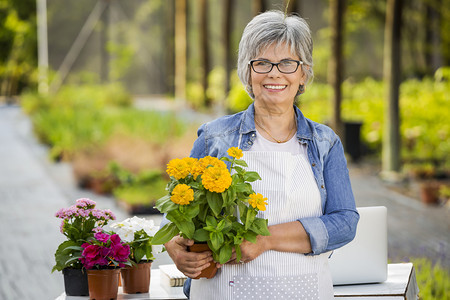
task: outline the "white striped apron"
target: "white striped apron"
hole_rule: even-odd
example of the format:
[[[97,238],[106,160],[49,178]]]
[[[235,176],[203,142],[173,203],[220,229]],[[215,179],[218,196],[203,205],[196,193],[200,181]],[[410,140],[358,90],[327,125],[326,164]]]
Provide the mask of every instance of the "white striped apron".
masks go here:
[[[329,253],[311,256],[295,253],[272,251],[266,251],[254,260],[244,264],[230,265],[224,265],[212,279],[206,279],[192,280],[190,299],[196,300],[241,299],[293,299],[322,300],[333,299],[333,288],[328,263]],[[310,166],[305,156],[301,155],[293,155],[287,152],[257,152],[245,151],[243,159],[247,162],[249,170],[258,172],[262,179],[252,183],[253,189],[268,198],[266,211],[258,213],[258,217],[267,218],[269,225],[284,223],[297,220],[302,217],[313,217],[322,215],[321,201],[319,191]]]

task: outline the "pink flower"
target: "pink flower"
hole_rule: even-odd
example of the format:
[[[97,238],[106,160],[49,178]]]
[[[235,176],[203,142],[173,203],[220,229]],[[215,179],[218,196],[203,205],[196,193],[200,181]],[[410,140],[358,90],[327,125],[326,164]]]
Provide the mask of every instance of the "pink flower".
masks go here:
[[[112,244],[120,244],[121,242],[121,240],[118,234],[112,234],[111,236],[111,240]]]
[[[101,242],[103,243],[107,243],[110,238],[110,235],[106,233],[100,232],[94,234],[95,239],[96,239]]]
[[[112,244],[112,249],[111,247],[113,257],[116,261],[123,262],[127,261],[128,258],[130,254],[130,246],[128,245],[116,244]]]
[[[81,198],[77,200],[76,201],[76,206],[79,208],[84,208],[91,209],[95,207],[96,206],[96,202],[87,198]]]

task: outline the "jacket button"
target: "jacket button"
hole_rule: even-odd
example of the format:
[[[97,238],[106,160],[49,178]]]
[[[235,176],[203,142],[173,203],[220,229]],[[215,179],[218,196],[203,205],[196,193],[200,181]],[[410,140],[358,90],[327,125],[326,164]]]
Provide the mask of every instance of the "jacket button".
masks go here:
[[[322,190],[324,187],[324,185],[321,185]]]
[[[317,164],[313,163],[312,166],[315,167],[316,165]]]
[[[250,141],[248,141],[248,144],[251,145],[253,143]]]

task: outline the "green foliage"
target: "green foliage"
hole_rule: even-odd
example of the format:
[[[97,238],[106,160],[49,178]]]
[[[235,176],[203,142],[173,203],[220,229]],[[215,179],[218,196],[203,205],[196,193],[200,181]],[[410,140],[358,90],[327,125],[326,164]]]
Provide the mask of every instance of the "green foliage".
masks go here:
[[[159,199],[156,203],[156,208],[166,215],[167,219],[171,222],[160,229],[153,238],[153,244],[163,244],[167,242],[180,232],[183,237],[200,242],[206,242],[213,253],[214,260],[222,264],[226,263],[232,255],[232,249],[236,248],[237,260],[241,259],[240,244],[246,239],[251,242],[256,242],[256,235],[270,235],[267,226],[267,220],[256,217],[259,209],[248,202],[254,192],[250,183],[261,179],[256,172],[249,172],[238,166],[247,166],[244,160],[223,158],[221,159],[231,163],[231,170],[236,171],[232,176],[232,184],[221,193],[208,191],[203,185],[201,173],[196,178],[191,174],[177,180],[173,176],[167,187],[167,195]],[[187,184],[193,191],[193,201],[184,205],[174,203],[171,198],[172,192],[179,184]],[[237,209],[240,217],[236,216]]]
[[[439,80],[434,80],[430,78],[426,78],[421,81],[412,79],[404,81],[401,85],[400,94],[400,105],[401,125],[400,130],[402,141],[402,156],[404,160],[415,163],[423,161],[439,162],[440,167],[448,170],[450,166],[449,156],[450,150],[450,125],[448,121],[450,117],[450,81],[444,78],[448,68],[442,68],[436,73]],[[376,153],[380,155],[382,142],[384,115],[384,86],[382,82],[368,78],[361,83],[344,82],[343,87],[342,117],[344,121],[362,121],[363,125],[361,130],[363,142]],[[301,96],[299,107],[307,118],[323,123],[327,123],[331,115],[331,105],[330,100],[331,88],[327,85],[314,82],[307,90],[305,94]]]
[[[41,141],[51,146],[50,152],[51,158],[71,159],[77,151],[93,148],[100,145],[115,135],[137,136],[147,141],[151,141],[155,143],[162,143],[171,137],[180,135],[184,130],[183,124],[168,114],[164,115],[150,111],[141,111],[131,107],[131,97],[118,83],[106,85],[95,85],[65,86],[55,95],[44,96],[29,93],[23,96],[22,104],[23,110],[30,114],[34,127],[35,132]]]
[[[433,264],[429,259],[425,258],[412,258],[411,261],[413,262],[416,272],[416,277],[419,288],[419,293],[420,299],[433,300],[450,300],[450,295],[449,293],[450,289],[450,275],[449,271],[437,264]]]
[[[19,94],[25,87],[34,85],[36,81],[37,51],[36,24],[36,1],[30,0],[16,1],[4,0],[0,2],[0,95],[5,95],[9,96]]]
[[[233,73],[231,80],[231,88],[228,95],[227,102],[229,110],[233,112],[238,112],[246,109],[253,101],[246,91],[239,79],[236,72]]]

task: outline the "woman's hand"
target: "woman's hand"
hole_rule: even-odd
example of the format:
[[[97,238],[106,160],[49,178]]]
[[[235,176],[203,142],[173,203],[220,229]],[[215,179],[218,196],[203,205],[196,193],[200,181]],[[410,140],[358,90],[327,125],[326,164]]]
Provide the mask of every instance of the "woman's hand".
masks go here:
[[[194,240],[185,239],[180,236],[176,236],[171,240],[164,245],[169,255],[179,270],[185,275],[189,277],[193,278],[199,275],[203,269],[207,268],[213,260],[211,251],[207,251],[199,253],[190,252],[186,249],[194,244]]]

